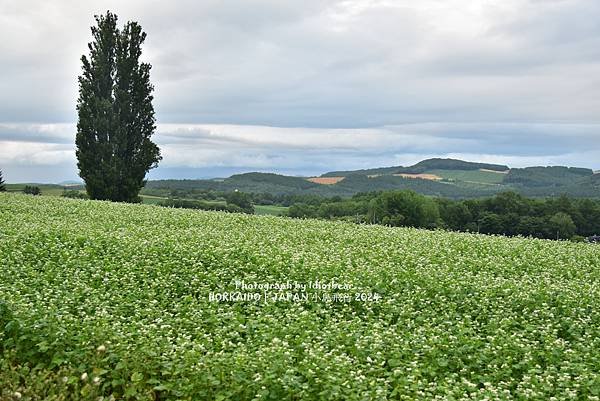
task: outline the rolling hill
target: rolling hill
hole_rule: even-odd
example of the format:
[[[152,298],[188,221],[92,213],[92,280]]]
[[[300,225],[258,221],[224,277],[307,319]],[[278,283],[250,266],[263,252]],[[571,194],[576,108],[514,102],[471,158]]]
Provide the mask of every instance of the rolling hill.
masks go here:
[[[337,196],[347,197],[362,192],[409,189],[425,195],[440,196],[455,199],[473,198],[489,196],[502,191],[512,190],[531,197],[544,197],[565,194],[576,197],[600,198],[600,174],[596,174],[590,169],[558,166],[517,168],[512,169],[505,165],[469,162],[460,160],[436,158],[425,160],[411,166],[397,166],[358,170],[326,172],[319,177],[297,177],[255,172],[234,175],[224,179],[200,180],[165,180],[149,181],[142,193],[149,195],[167,195],[174,190],[211,190],[224,192],[238,190],[243,192],[268,193],[276,195],[307,194],[332,197]]]

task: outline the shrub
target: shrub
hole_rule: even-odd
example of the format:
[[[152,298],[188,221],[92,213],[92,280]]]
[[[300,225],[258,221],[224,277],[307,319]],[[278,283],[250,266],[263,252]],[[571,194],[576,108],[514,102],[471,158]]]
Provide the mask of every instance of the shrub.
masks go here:
[[[41,191],[39,187],[35,186],[30,186],[28,185],[24,187],[23,192],[23,193],[33,195],[41,195]]]
[[[89,196],[85,193],[75,190],[65,190],[62,194],[61,196],[66,198],[81,199],[89,199]]]

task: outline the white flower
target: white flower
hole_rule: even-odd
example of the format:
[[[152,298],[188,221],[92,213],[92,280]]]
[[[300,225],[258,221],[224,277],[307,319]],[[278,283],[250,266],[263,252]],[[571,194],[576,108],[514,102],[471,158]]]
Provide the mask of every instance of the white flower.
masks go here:
[[[21,399],[22,395],[20,392],[16,391],[17,392],[13,392],[15,393],[13,394],[16,399]]]
[[[98,376],[94,377],[92,381],[93,381],[93,384],[97,385],[99,384],[101,379],[99,378],[101,377],[96,377]]]
[[[105,352],[106,350],[106,349],[105,345],[102,345],[98,346],[96,350],[99,352]]]
[[[88,377],[88,375],[85,371],[81,376],[81,380],[84,381],[86,381]]]

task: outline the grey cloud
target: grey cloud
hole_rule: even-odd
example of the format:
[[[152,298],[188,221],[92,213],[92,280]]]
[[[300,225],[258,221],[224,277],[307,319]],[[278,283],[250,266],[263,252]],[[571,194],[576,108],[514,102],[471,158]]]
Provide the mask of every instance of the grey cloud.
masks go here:
[[[43,125],[37,124],[9,124],[0,122],[0,141],[27,142],[53,144],[71,144],[74,142],[76,129],[74,124],[47,124]]]
[[[160,147],[164,158],[158,169],[151,172],[150,178],[165,178],[174,173],[176,177],[203,178],[247,171],[271,171],[295,175],[317,175],[326,171],[392,165],[408,165],[428,157],[451,157],[507,164],[512,166],[560,164],[597,168],[597,161],[600,156],[600,143],[596,140],[598,124],[475,124],[439,123],[409,124],[363,129],[319,129],[226,125],[160,124],[155,138]],[[37,169],[39,180],[60,181],[73,178],[76,173],[73,143],[46,143],[44,137],[38,136],[39,131],[70,133],[69,126],[53,126],[37,127],[29,125],[17,127],[16,131],[24,132],[31,128],[33,134],[25,135],[26,141],[11,141],[6,137],[0,139],[0,168],[7,170],[7,178],[13,182],[27,178]],[[68,170],[72,171],[54,178],[48,174]]]
[[[546,120],[556,112],[569,121],[594,118],[591,111],[599,106],[597,96],[598,84],[590,73],[568,74],[586,65],[597,71],[600,64],[597,5],[591,0],[574,0],[567,2],[534,2],[516,0],[481,3],[476,1],[371,2],[347,1],[219,1],[166,3],[101,1],[93,5],[71,1],[48,2],[37,7],[30,1],[6,1],[5,33],[17,32],[18,41],[4,43],[0,58],[7,73],[19,79],[5,81],[2,90],[12,95],[0,97],[0,120],[51,122],[73,120],[79,57],[85,50],[93,14],[110,7],[125,19],[138,19],[149,34],[145,53],[154,66],[158,119],[168,123],[218,123],[321,127],[367,127],[414,121]],[[589,107],[564,110],[562,105],[538,100],[543,97],[570,98],[575,89]],[[569,85],[558,83],[567,75],[574,81]]]
[[[409,164],[423,157],[453,155],[512,163],[570,163],[593,166],[598,157],[600,94],[600,22],[600,3],[594,0],[445,0],[397,1],[327,0],[281,1],[277,0],[137,1],[104,0],[91,3],[72,0],[38,2],[31,0],[0,0],[0,36],[9,40],[0,41],[0,145],[0,164],[25,166],[28,154],[37,154],[32,165],[74,165],[73,140],[80,56],[85,53],[94,14],[110,9],[123,20],[138,20],[148,34],[143,56],[152,63],[159,129],[155,139],[164,150],[163,166],[151,174],[160,175],[160,171],[236,171],[240,169],[273,169],[284,172],[320,172],[334,168],[361,168],[389,164]]]

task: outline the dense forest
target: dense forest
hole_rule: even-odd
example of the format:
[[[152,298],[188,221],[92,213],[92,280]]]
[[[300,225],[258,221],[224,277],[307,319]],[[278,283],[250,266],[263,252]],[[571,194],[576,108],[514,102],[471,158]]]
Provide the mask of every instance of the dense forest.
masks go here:
[[[295,204],[288,209],[289,217],[308,218],[343,219],[352,221],[393,226],[406,226],[433,229],[439,228],[460,231],[513,236],[517,235],[553,239],[581,239],[600,233],[600,201],[588,199],[575,199],[564,195],[556,198],[540,199],[530,199],[513,192],[504,192],[488,198],[457,201],[441,198],[430,198],[411,191],[385,191],[359,194],[345,200],[332,198],[321,202],[314,200]]]

